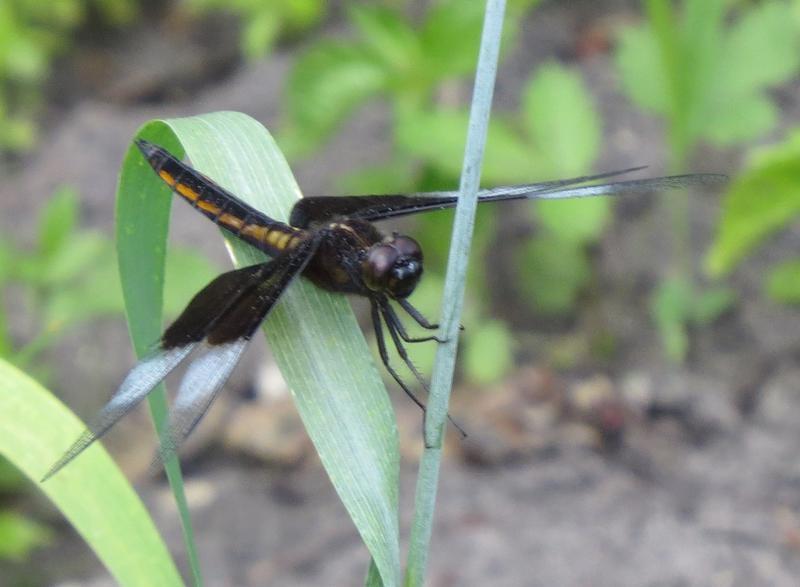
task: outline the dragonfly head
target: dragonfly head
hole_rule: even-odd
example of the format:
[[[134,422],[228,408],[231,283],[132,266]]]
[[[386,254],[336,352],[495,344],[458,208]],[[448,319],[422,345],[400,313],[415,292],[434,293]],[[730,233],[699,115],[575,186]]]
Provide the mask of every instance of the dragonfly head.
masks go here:
[[[368,288],[374,291],[384,291],[394,298],[406,298],[413,292],[423,272],[423,260],[421,248],[415,240],[409,237],[400,235],[393,235],[383,241],[372,246],[369,250],[364,263],[364,279]]]

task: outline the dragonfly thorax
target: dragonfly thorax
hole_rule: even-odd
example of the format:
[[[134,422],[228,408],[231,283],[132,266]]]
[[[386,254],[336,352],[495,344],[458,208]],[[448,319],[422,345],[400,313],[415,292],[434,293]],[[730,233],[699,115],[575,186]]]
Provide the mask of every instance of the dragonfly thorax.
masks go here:
[[[388,293],[391,297],[402,299],[408,297],[414,290],[423,272],[423,260],[421,248],[415,240],[409,237],[395,234],[372,246],[368,251],[362,267],[365,285],[372,291],[379,291]]]

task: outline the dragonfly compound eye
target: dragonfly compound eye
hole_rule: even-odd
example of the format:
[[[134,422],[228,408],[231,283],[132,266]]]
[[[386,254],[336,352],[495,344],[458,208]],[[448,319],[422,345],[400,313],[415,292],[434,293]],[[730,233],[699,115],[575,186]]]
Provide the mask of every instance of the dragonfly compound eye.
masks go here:
[[[382,243],[374,245],[369,252],[364,267],[364,279],[367,286],[374,291],[385,291],[395,298],[405,298],[411,294],[419,281],[423,270],[421,250],[417,242],[408,237],[401,236],[392,238]]]

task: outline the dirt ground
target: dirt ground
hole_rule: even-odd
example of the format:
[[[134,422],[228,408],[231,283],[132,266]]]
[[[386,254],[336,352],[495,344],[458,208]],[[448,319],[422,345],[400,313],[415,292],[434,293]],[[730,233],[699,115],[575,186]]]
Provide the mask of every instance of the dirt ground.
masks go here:
[[[775,238],[730,278],[740,297],[736,307],[711,326],[693,334],[691,357],[683,367],[666,365],[647,312],[647,294],[666,263],[665,223],[653,201],[619,204],[617,219],[595,255],[604,294],[596,309],[621,342],[610,365],[586,364],[558,373],[536,362],[537,350],[505,381],[486,391],[457,386],[452,411],[471,431],[469,440],[451,443],[442,472],[428,583],[432,586],[790,586],[800,584],[800,412],[799,313],[770,303],[760,292],[764,268],[798,250],[799,227]],[[362,584],[369,557],[284,399],[247,398],[276,377],[264,342],[258,341],[237,370],[224,397],[187,448],[187,491],[207,585],[345,586]],[[136,128],[147,120],[225,109],[243,111],[274,128],[281,117],[281,91],[294,53],[282,50],[260,64],[237,65],[234,51],[212,53],[146,27],[114,42],[106,57],[114,67],[94,76],[91,44],[60,76],[85,70],[86,82],[52,108],[41,147],[0,183],[1,230],[31,241],[34,212],[58,185],[74,185],[82,196],[83,225],[111,234],[117,166]],[[584,32],[610,19],[631,17],[628,2],[608,2],[608,11],[584,1],[545,4],[524,24],[522,37],[498,74],[497,109],[515,108],[522,83],[540,63],[553,58],[580,69],[603,116],[606,139],[598,170],[646,163],[657,175],[666,156],[658,123],[636,110],[620,93],[609,53],[601,51],[579,57],[576,48]],[[59,393],[80,415],[87,416],[100,406],[133,359],[123,323],[106,321],[73,333],[55,353]],[[367,106],[322,152],[293,166],[303,192],[326,193],[336,176],[386,158],[389,147],[385,106]],[[59,530],[57,542],[22,565],[0,567],[0,585],[111,585],[110,579],[82,541],[34,496],[21,505],[45,514]],[[108,442],[131,475],[184,572],[185,562],[176,511],[165,482],[138,474],[151,456],[151,432],[144,412],[127,420]],[[396,398],[404,455],[401,496],[401,537],[409,536],[420,415],[401,396]],[[209,254],[222,268],[228,264],[218,235],[186,207],[175,206],[171,239]],[[693,244],[698,260],[709,244],[719,209],[719,194],[698,194],[693,202]],[[735,173],[742,153],[702,150],[693,170]],[[777,92],[787,128],[800,122],[800,93],[797,86]],[[555,344],[586,323],[579,323],[535,337],[536,345]],[[247,441],[253,429],[278,431],[263,444]],[[233,32],[221,26],[219,45],[235,46]],[[513,306],[504,305],[501,315],[515,325]]]

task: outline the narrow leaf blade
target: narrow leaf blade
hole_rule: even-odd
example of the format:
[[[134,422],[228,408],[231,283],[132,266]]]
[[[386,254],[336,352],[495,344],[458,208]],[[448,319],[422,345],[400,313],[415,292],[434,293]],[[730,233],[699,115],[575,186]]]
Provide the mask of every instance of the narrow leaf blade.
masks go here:
[[[183,584],[166,548],[141,501],[108,454],[99,443],[91,447],[68,467],[39,487],[73,525],[119,584],[124,586],[179,585]],[[32,379],[4,361],[0,360],[0,453],[34,482],[38,482],[47,466],[56,460],[84,429],[83,424],[49,392]]]

